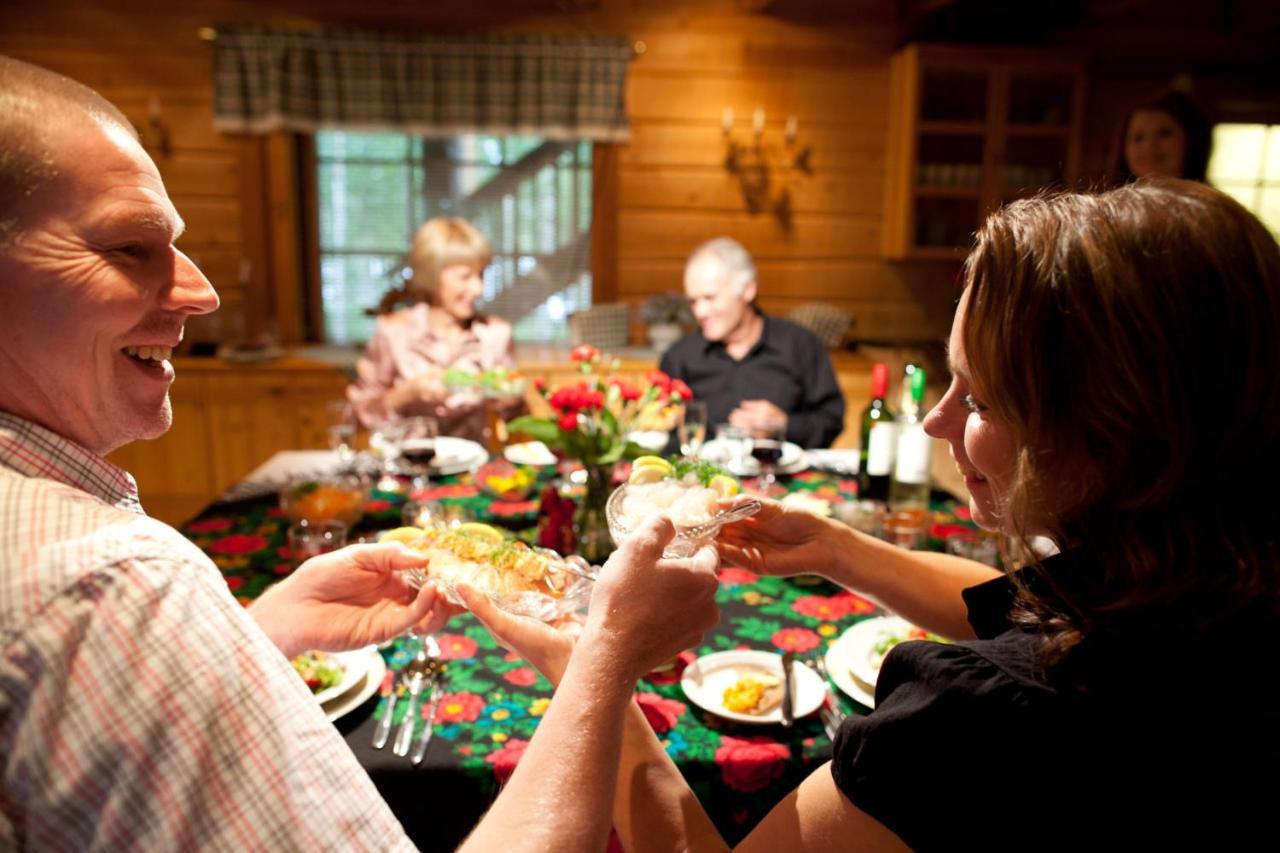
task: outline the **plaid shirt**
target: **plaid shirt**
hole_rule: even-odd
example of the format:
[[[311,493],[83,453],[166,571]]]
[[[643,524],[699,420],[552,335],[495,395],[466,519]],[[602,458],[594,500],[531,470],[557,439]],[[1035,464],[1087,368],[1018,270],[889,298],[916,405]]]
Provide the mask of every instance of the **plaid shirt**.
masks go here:
[[[0,411],[0,848],[154,850],[412,849],[392,813],[284,657],[232,597],[215,566],[179,533],[142,513],[134,481],[125,471],[46,429]]]

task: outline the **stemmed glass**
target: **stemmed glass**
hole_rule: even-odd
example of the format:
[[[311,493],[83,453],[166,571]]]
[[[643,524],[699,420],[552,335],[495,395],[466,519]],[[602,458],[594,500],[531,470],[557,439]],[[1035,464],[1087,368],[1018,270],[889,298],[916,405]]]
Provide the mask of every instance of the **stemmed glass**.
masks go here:
[[[414,416],[403,420],[400,438],[400,455],[409,465],[413,472],[413,488],[417,489],[425,487],[429,482],[429,466],[436,454],[436,441],[439,430],[437,419],[424,416]]]
[[[380,460],[382,473],[376,487],[379,491],[398,492],[401,487],[395,476],[397,469],[396,462],[400,455],[405,426],[404,420],[398,417],[391,417],[376,426],[370,436],[369,442],[370,448]]]
[[[781,459],[785,440],[785,429],[782,423],[772,423],[762,428],[758,427],[752,430],[747,439],[750,455],[758,461],[761,471],[761,475],[757,482],[756,491],[765,497],[775,497],[786,491],[778,484],[775,471]]]
[[[336,452],[339,465],[342,470],[350,469],[355,459],[355,437],[357,431],[354,410],[347,400],[335,400],[326,404],[327,424],[327,437],[329,448]]]
[[[690,401],[685,404],[678,428],[678,438],[682,455],[691,459],[696,459],[705,439],[708,425],[708,412],[706,403],[699,401]]]

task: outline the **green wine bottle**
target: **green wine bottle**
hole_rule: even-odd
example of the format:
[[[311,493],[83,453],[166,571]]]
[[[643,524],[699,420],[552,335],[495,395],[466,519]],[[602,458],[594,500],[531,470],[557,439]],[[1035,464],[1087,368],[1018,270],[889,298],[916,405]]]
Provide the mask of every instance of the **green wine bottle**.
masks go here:
[[[888,390],[888,369],[885,363],[875,363],[872,368],[871,381],[872,399],[862,413],[861,422],[858,492],[860,498],[887,502],[896,444],[896,425],[893,412],[888,408],[885,398]]]

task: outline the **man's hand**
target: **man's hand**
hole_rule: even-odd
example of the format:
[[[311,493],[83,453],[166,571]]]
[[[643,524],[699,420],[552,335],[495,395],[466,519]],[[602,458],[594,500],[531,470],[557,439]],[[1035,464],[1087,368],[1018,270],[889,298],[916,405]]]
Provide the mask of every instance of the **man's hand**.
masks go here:
[[[372,545],[355,545],[307,560],[284,581],[269,589],[250,606],[251,615],[289,658],[309,649],[330,650],[350,649],[388,640],[410,629],[422,634],[434,631],[459,609],[447,603],[430,583],[415,591],[402,574],[406,569],[424,566],[424,557],[398,542]]]
[[[704,548],[692,557],[680,559],[661,559],[662,551],[675,535],[675,529],[670,520],[658,514],[630,535],[602,568],[591,599],[584,638],[607,647],[604,652],[613,655],[619,669],[635,679],[700,641],[705,631],[717,623],[720,615],[714,598],[719,584],[715,572],[719,562],[714,548]]]
[[[780,430],[785,434],[788,414],[766,399],[743,400],[739,406],[730,413],[729,418],[730,424],[756,436],[766,435],[773,430]]]

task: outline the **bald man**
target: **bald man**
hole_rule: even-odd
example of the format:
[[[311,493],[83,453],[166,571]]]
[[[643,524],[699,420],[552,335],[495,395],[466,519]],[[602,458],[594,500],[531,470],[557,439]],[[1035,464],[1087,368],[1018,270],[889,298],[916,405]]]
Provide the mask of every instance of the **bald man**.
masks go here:
[[[758,290],[755,263],[745,248],[731,238],[717,238],[701,245],[690,255],[685,268],[684,289],[699,329],[682,338],[665,353],[659,367],[669,375],[686,381],[697,399],[707,402],[710,424],[730,423],[752,433],[782,427],[788,440],[807,448],[828,447],[843,429],[845,406],[826,348],[813,332],[786,320],[765,315],[754,305]]]

